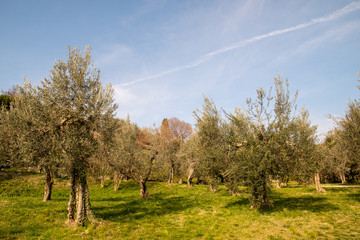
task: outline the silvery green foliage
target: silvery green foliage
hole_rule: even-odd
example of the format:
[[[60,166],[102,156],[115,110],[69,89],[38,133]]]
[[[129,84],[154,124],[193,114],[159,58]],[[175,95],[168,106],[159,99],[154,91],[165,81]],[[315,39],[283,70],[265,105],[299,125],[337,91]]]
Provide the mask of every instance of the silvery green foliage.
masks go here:
[[[87,167],[89,157],[93,154],[96,149],[97,144],[96,137],[96,132],[101,130],[104,125],[113,118],[117,105],[113,103],[113,90],[110,84],[103,88],[100,79],[100,73],[93,65],[90,53],[90,47],[85,48],[84,57],[76,47],[73,51],[68,46],[68,57],[66,62],[58,59],[50,73],[50,78],[42,80],[42,86],[38,88],[39,96],[43,105],[47,106],[47,111],[51,113],[50,124],[56,127],[60,133],[60,140],[57,144],[61,146],[61,150],[64,162],[68,170],[79,169],[83,169]]]

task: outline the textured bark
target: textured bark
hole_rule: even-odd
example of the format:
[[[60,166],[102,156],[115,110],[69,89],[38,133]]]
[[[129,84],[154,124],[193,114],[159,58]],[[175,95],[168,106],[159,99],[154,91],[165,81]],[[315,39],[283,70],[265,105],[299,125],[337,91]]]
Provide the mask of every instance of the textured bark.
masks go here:
[[[77,195],[76,192],[76,182],[75,177],[76,176],[72,175],[70,177],[70,193],[68,205],[68,216],[67,214],[68,219],[68,223],[70,223],[74,222],[75,218],[75,208]]]
[[[314,179],[315,183],[316,189],[318,192],[324,193],[327,191],[323,188],[322,187],[320,181],[320,175],[319,173],[315,173]]]
[[[140,184],[140,195],[141,197],[150,199],[151,197],[148,191],[146,186],[146,182],[142,181],[138,184]]]
[[[180,176],[179,180],[179,184],[183,184],[183,180]]]
[[[190,168],[187,180],[187,183],[188,187],[192,187],[192,176],[194,172],[194,168]]]
[[[274,207],[274,205],[270,202],[268,194],[267,190],[257,201],[254,198],[251,204],[251,209],[256,208],[270,207]]]
[[[80,181],[78,185],[78,193],[76,209],[77,210],[76,215],[76,224],[81,226],[84,225],[85,217],[86,217],[85,202],[85,185],[83,181]]]
[[[340,174],[341,184],[347,184],[347,183],[346,179],[345,174]]]
[[[90,201],[90,196],[89,198],[90,194],[89,190],[86,179],[85,182],[85,208],[87,217],[91,223],[96,222],[96,219],[92,209]]]
[[[51,169],[49,167],[45,167],[44,172],[45,170],[45,184],[44,195],[43,202],[51,200],[52,188],[54,182],[53,179]]]

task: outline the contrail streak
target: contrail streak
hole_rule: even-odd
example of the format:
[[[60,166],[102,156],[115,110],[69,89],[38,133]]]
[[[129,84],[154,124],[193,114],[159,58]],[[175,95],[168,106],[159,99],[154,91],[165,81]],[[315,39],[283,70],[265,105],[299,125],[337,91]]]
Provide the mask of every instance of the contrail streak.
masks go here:
[[[196,67],[212,59],[213,57],[223,53],[244,47],[252,43],[268,38],[290,32],[306,28],[316,24],[330,21],[336,19],[349,13],[360,9],[360,2],[353,2],[327,16],[313,19],[307,22],[291,27],[274,31],[260,35],[244,40],[240,41],[204,55],[195,61],[191,62],[191,63],[175,67],[171,69],[152,75],[121,84],[122,87],[130,86],[131,85],[160,77],[172,73],[181,71],[187,69]]]

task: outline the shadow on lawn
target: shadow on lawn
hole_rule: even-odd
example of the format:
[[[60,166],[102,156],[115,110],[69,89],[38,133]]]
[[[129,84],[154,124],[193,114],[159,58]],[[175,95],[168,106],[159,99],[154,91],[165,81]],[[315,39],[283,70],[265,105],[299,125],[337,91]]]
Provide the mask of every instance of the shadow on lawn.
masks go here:
[[[281,197],[277,196],[270,199],[273,203],[275,207],[266,207],[258,211],[264,214],[275,212],[280,212],[285,210],[289,210],[302,211],[306,210],[310,212],[316,212],[316,213],[329,211],[338,210],[339,208],[335,205],[327,201],[329,199],[324,196],[312,196],[290,197]]]
[[[348,197],[353,200],[360,202],[360,193],[350,193],[352,194],[347,194]]]
[[[125,221],[141,219],[145,217],[151,217],[164,215],[182,211],[189,208],[193,207],[193,201],[186,198],[177,196],[167,197],[166,195],[157,193],[152,195],[152,200],[138,198],[135,201],[133,196],[125,197],[118,197],[99,200],[106,202],[106,206],[93,206],[94,213],[96,211],[96,216],[105,220],[118,221]]]

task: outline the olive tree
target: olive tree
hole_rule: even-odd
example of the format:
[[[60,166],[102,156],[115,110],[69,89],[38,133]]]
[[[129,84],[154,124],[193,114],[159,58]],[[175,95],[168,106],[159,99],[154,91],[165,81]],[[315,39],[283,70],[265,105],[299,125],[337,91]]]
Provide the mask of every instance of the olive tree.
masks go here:
[[[89,191],[87,183],[89,160],[96,150],[98,146],[97,137],[97,132],[112,118],[117,107],[114,103],[112,86],[108,84],[105,89],[100,81],[100,71],[93,67],[93,63],[89,47],[82,53],[76,47],[72,50],[69,46],[66,61],[60,60],[56,61],[53,68],[50,72],[50,77],[43,80],[42,85],[38,88],[40,101],[45,107],[51,117],[45,124],[50,127],[55,126],[59,140],[54,142],[53,147],[60,150],[62,162],[67,170],[70,180],[70,194],[68,206],[68,222],[83,225],[85,220],[95,221],[95,217],[91,208],[90,201]]]
[[[117,132],[116,141],[116,145],[114,149],[111,164],[114,168],[114,171],[116,171],[123,175],[132,179],[140,185],[140,196],[146,198],[151,198],[146,185],[146,184],[151,174],[154,160],[158,152],[158,144],[156,140],[156,132],[154,133],[151,129],[145,128],[141,129],[135,124],[130,122],[129,116],[125,121],[121,121],[120,126]]]

